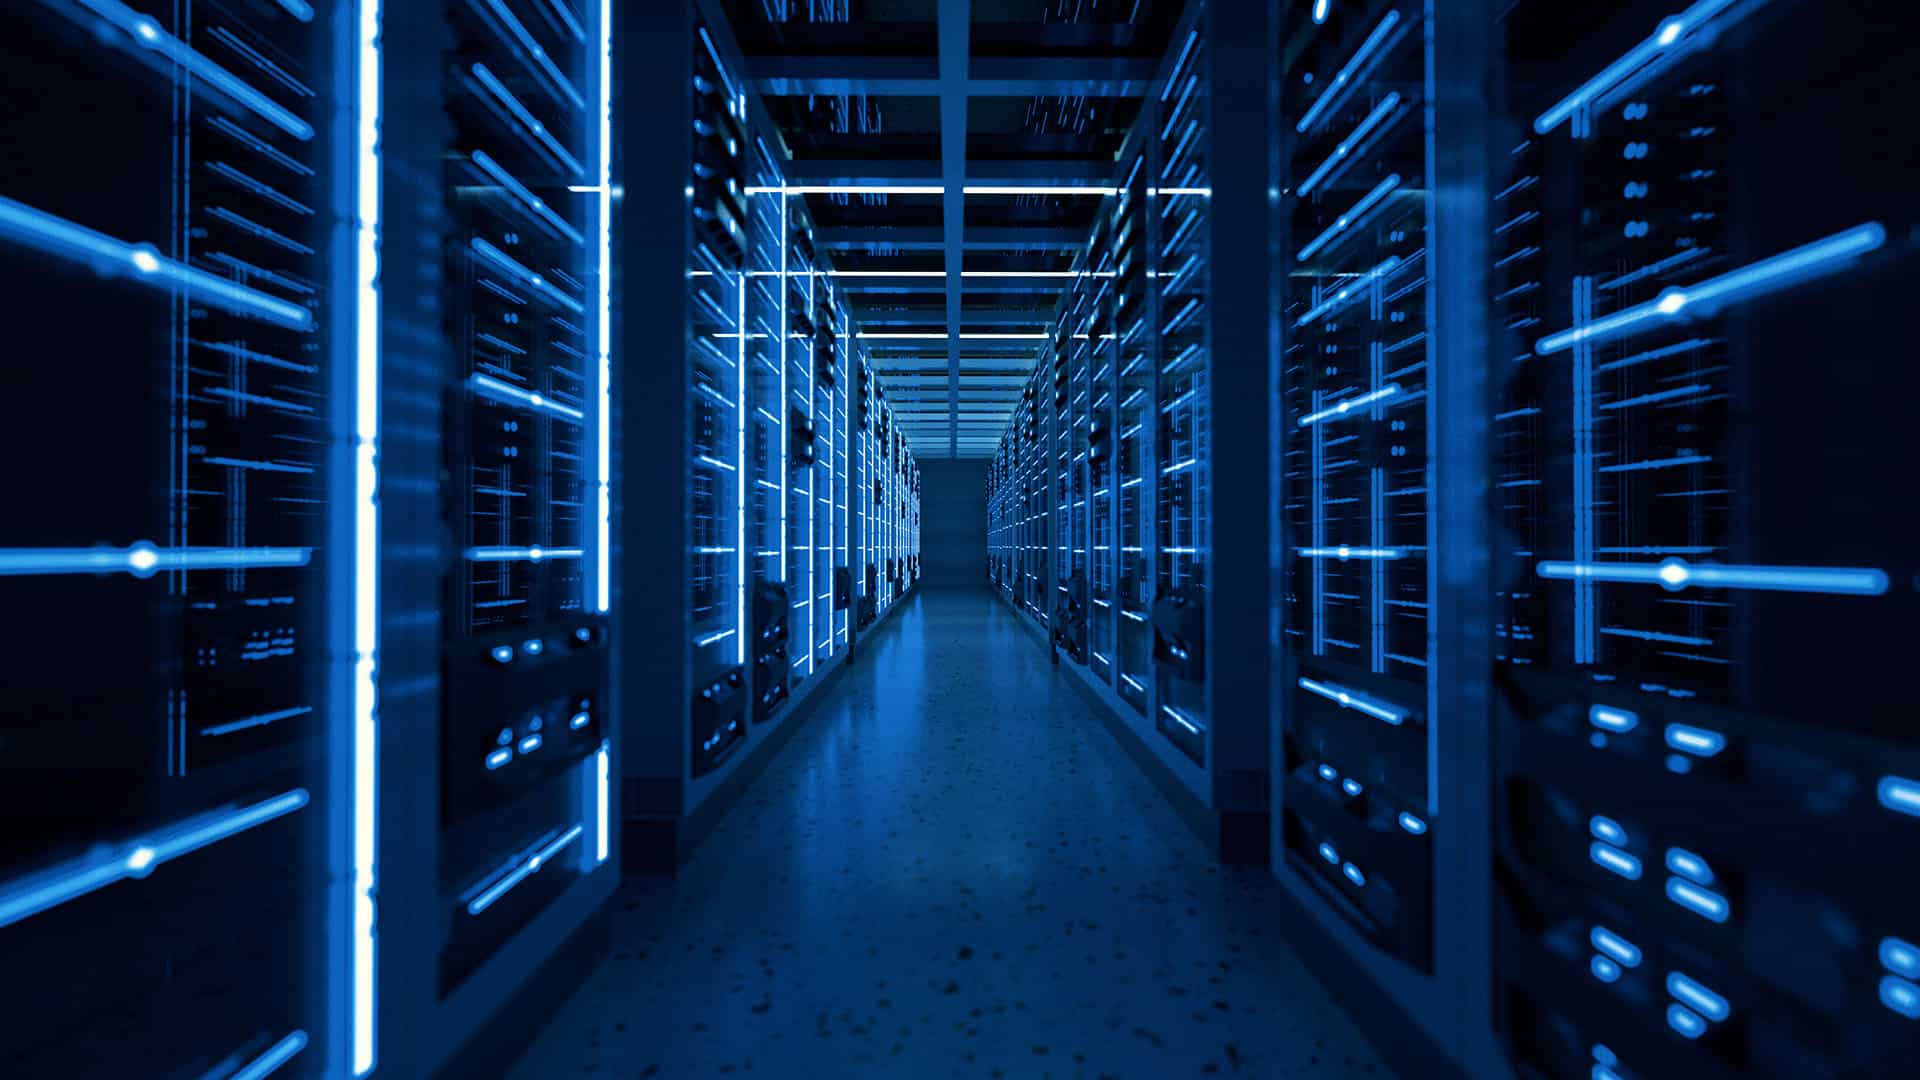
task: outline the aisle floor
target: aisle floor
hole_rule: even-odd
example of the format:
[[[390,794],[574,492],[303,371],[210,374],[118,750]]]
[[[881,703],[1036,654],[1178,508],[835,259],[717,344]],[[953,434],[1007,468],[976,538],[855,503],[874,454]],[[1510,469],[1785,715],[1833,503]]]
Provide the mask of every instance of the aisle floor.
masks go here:
[[[1277,886],[1266,867],[1219,868],[1012,613],[985,593],[923,593],[878,628],[815,714],[676,878],[630,878],[614,901],[612,954],[566,1004],[511,1074],[524,1080],[584,1074],[625,1078],[736,1075],[839,1077],[1388,1077],[1388,1070],[1285,943],[1270,911]]]

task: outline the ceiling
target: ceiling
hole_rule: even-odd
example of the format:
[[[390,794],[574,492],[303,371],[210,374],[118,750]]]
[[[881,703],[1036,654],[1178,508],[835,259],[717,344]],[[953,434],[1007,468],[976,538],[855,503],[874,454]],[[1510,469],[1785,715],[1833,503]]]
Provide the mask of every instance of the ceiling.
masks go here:
[[[1186,0],[720,0],[754,86],[786,145],[788,187],[868,189],[804,193],[818,246],[829,251],[877,376],[918,459],[991,456],[1047,333],[1103,198],[1033,190],[1111,184],[1116,157]]]

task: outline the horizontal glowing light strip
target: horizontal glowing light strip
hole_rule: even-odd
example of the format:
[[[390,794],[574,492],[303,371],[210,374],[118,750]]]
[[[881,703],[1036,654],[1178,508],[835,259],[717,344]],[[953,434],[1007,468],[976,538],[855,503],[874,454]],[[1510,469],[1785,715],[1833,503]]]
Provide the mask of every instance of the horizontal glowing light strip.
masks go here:
[[[523,406],[538,411],[543,411],[578,423],[584,422],[585,416],[584,412],[534,392],[528,391],[488,375],[476,373],[470,377],[470,387],[478,395],[503,403]]]
[[[1303,262],[1327,246],[1330,242],[1360,220],[1371,209],[1401,184],[1400,174],[1394,173],[1382,180],[1331,225],[1298,252],[1296,259]]]
[[[124,572],[143,579],[163,571],[232,570],[306,566],[311,558],[313,548],[159,548],[144,540],[123,548],[37,548],[0,549],[0,576],[11,576]]]
[[[1191,733],[1196,735],[1201,734],[1201,729],[1183,712],[1169,705],[1163,705],[1163,711],[1166,715]]]
[[[287,719],[309,714],[314,710],[309,706],[300,706],[291,708],[256,714],[244,717],[234,721],[205,728],[200,731],[200,735],[207,737],[218,737],[258,727],[263,727]]]
[[[512,277],[542,293],[577,315],[585,315],[585,306],[562,291],[541,275],[528,268],[485,239],[476,236],[470,240],[471,249],[486,262]]]
[[[1607,928],[1595,925],[1590,932],[1590,941],[1594,948],[1612,958],[1625,967],[1637,967],[1643,958],[1642,951],[1638,947]]]
[[[1302,327],[1342,307],[1350,300],[1355,298],[1375,280],[1393,271],[1402,262],[1398,256],[1390,256],[1361,276],[1365,280],[1344,285],[1331,296],[1322,301],[1296,320],[1296,327]]]
[[[1589,721],[1593,726],[1617,733],[1626,733],[1638,725],[1638,718],[1635,713],[1622,709],[1601,705],[1593,705],[1589,711]]]
[[[1408,715],[1407,710],[1374,699],[1344,687],[1301,677],[1298,681],[1298,685],[1309,692],[1334,702],[1344,708],[1352,709],[1395,726],[1402,725]]]
[[[947,340],[953,336],[946,332],[878,332],[862,331],[855,334],[857,338],[872,340]],[[956,336],[963,340],[1050,340],[1051,335],[1044,332],[967,332],[963,331]]]
[[[1880,1001],[1889,1009],[1908,1019],[1920,1019],[1920,986],[1894,975],[1887,975],[1882,978],[1879,985]]]
[[[1427,830],[1427,825],[1423,820],[1405,811],[1398,813],[1397,819],[1398,823],[1403,830],[1412,835],[1423,835]]]
[[[942,185],[853,184],[748,186],[743,189],[747,195],[775,194],[790,195],[944,195],[948,189]],[[965,185],[962,190],[963,195],[990,196],[1062,195],[1067,196],[1112,196],[1119,193],[1119,188],[1107,186],[1067,185]]]
[[[1390,93],[1366,115],[1347,137],[1337,144],[1334,150],[1298,187],[1298,196],[1305,197],[1369,134],[1401,103],[1401,96],[1396,91]]]
[[[1148,189],[1148,196],[1175,197],[1195,197],[1210,198],[1212,194],[1212,187],[1162,187]],[[1164,274],[1161,276],[1173,276]]]
[[[1853,259],[1882,247],[1886,237],[1884,226],[1872,221],[1692,285],[1664,290],[1656,298],[1574,328],[1538,339],[1534,350],[1542,356],[1565,350],[1582,341],[1606,341],[1629,333],[1643,323],[1664,321],[1695,313],[1708,318],[1728,303],[1766,294],[1843,270]]]
[[[580,548],[503,547],[474,547],[467,550],[466,557],[473,562],[513,562],[518,561],[539,562],[547,560],[567,560],[583,558],[584,550]]]
[[[1701,885],[1712,885],[1714,881],[1714,874],[1704,858],[1686,849],[1676,847],[1668,849],[1666,856],[1666,865],[1669,871]]]
[[[308,1037],[305,1031],[294,1031],[276,1043],[241,1069],[221,1079],[224,1080],[261,1080],[275,1072],[301,1052],[308,1045]]]
[[[1401,389],[1397,383],[1389,383],[1378,389],[1350,398],[1301,418],[1297,425],[1303,427],[1327,420],[1342,417],[1359,408],[1397,396],[1401,393]]]
[[[1596,838],[1617,846],[1625,847],[1630,841],[1625,830],[1617,821],[1602,815],[1595,815],[1590,818],[1590,832]]]
[[[1598,865],[1628,880],[1637,881],[1641,875],[1641,864],[1638,858],[1604,842],[1596,841],[1590,845],[1590,859]]]
[[[1894,776],[1884,776],[1877,785],[1877,797],[1883,806],[1898,813],[1920,817],[1920,781]]]
[[[730,637],[736,632],[730,628],[725,630],[713,632],[695,639],[695,644],[702,647],[716,643]]]
[[[139,46],[159,54],[192,76],[232,99],[295,138],[303,141],[312,139],[314,131],[310,125],[212,60],[164,31],[156,21],[115,0],[75,0],[78,4],[125,33]]]
[[[1713,757],[1724,749],[1727,743],[1726,737],[1718,732],[1683,724],[1668,724],[1665,733],[1665,741],[1669,747],[1701,757]]]
[[[1378,48],[1400,19],[1398,10],[1390,10],[1341,69],[1296,125],[1297,133],[1306,133],[1345,91],[1368,58]]]
[[[580,175],[584,170],[578,159],[574,157],[484,63],[475,62],[471,67],[472,75],[495,99],[504,109],[524,126],[540,146],[546,150],[572,175]]]
[[[475,150],[468,156],[472,162],[537,217],[577,245],[584,245],[585,237],[546,203],[512,176],[489,155],[482,150]]]
[[[1334,547],[1313,547],[1294,549],[1297,555],[1304,558],[1332,558],[1344,561],[1351,559],[1376,560],[1395,560],[1404,556],[1402,549],[1391,548],[1353,547],[1343,545]]]
[[[96,849],[88,854],[20,879],[17,883],[0,888],[0,929],[121,881],[148,876],[156,867],[274,820],[308,805],[309,797],[306,789],[296,789],[244,808],[231,808],[199,814],[129,842]]]
[[[1714,923],[1726,923],[1730,910],[1726,899],[1719,894],[1700,887],[1682,878],[1672,877],[1667,880],[1665,890],[1668,900]]]
[[[1867,568],[1824,568],[1812,567],[1691,565],[1676,558],[1657,563],[1580,563],[1549,561],[1538,564],[1537,572],[1541,578],[1560,580],[1582,579],[1608,583],[1656,584],[1676,591],[1690,585],[1708,588],[1731,588],[1869,596],[1883,595],[1889,587],[1888,575],[1882,570]]]
[[[1896,974],[1909,978],[1920,978],[1920,948],[1897,937],[1886,937],[1879,943],[1878,956],[1884,968]]]
[[[1700,0],[1680,14],[1662,21],[1650,37],[1642,41],[1538,117],[1533,126],[1538,134],[1547,134],[1574,115],[1578,110],[1592,103],[1613,87],[1649,63],[1662,53],[1692,35],[1702,25],[1739,0]]]
[[[296,330],[312,329],[314,317],[308,309],[166,257],[150,244],[125,242],[0,195],[0,234],[43,252],[84,263],[103,275],[130,278],[157,287],[180,288],[193,298],[234,313],[260,318]]]
[[[509,891],[538,871],[557,854],[583,834],[584,826],[576,824],[520,861],[465,906],[469,915],[477,916],[490,907]]]

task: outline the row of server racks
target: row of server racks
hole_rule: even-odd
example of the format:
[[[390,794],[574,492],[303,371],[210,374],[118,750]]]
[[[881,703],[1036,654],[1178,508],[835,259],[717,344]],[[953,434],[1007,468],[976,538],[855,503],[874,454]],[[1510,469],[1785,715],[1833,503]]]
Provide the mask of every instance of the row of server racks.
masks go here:
[[[1903,427],[1920,407],[1920,379],[1897,314],[1916,280],[1913,200],[1920,145],[1900,111],[1917,78],[1885,31],[1894,6],[1743,0],[1593,5],[1339,0],[1283,6],[1264,27],[1203,12],[1192,48],[1178,41],[1144,117],[1149,201],[1145,318],[1132,321],[1127,232],[1141,180],[1123,156],[1111,199],[990,474],[990,579],[1073,660],[1205,769],[1210,714],[1182,703],[1182,663],[1229,646],[1214,616],[1187,632],[1175,611],[1224,605],[1230,588],[1263,593],[1271,618],[1257,634],[1270,728],[1268,853],[1300,938],[1317,938],[1325,970],[1465,1074],[1636,1080],[1676,1076],[1899,1076],[1920,1046],[1920,922],[1910,896],[1920,844],[1920,744],[1908,723],[1920,575],[1911,544],[1920,516],[1901,492],[1919,460]],[[1233,185],[1271,193],[1267,253],[1210,250],[1213,278],[1196,283],[1213,334],[1245,332],[1218,295],[1230,277],[1265,282],[1266,436],[1252,487],[1223,486],[1225,412],[1254,407],[1216,392],[1182,444],[1180,197],[1169,197],[1182,64],[1210,61],[1216,158],[1257,137],[1270,155],[1209,176],[1216,218]],[[1258,118],[1216,104],[1265,62],[1272,105]],[[1221,554],[1252,501],[1264,504],[1266,545],[1250,560]],[[1220,381],[1229,361],[1203,334],[1204,369]],[[1218,660],[1197,675],[1217,698],[1229,673]],[[1191,543],[1208,572],[1183,580],[1179,555]]]
[[[707,37],[683,25],[677,94],[705,200],[672,199],[687,241],[677,291],[724,301],[665,353],[646,306],[617,291],[616,263],[653,258],[665,230],[634,240],[622,229],[621,142],[657,123],[614,106],[655,69],[622,45],[606,0],[33,1],[0,12],[0,79],[27,107],[0,125],[0,255],[14,383],[0,403],[16,477],[0,542],[0,609],[14,672],[0,743],[0,952],[11,983],[0,1031],[0,1071],[11,1077],[138,1075],[196,1080],[487,1073],[559,995],[545,974],[588,942],[620,873],[623,774],[706,776],[806,679],[821,672],[917,578],[918,476],[798,215],[736,191],[766,171]],[[614,658],[664,648],[635,610],[662,576],[689,583],[671,603],[683,679],[727,689],[705,710],[638,670],[616,679]],[[663,503],[642,466],[669,459],[686,472],[684,504]],[[632,402],[666,399],[685,419],[661,426]]]

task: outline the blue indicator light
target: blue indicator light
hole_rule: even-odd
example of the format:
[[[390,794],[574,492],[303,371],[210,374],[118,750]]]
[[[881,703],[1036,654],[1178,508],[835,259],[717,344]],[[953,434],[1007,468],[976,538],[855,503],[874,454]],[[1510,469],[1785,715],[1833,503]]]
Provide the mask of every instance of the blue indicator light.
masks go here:
[[[1330,864],[1339,864],[1340,858],[1336,849],[1329,843],[1322,842],[1318,846],[1318,852],[1321,857]]]
[[[1714,881],[1714,874],[1704,858],[1688,850],[1676,847],[1668,849],[1666,856],[1666,865],[1669,871],[1700,885],[1712,885]]]
[[[1423,820],[1407,812],[1400,812],[1397,818],[1398,823],[1403,830],[1412,835],[1423,835],[1427,830],[1427,825]]]
[[[1342,789],[1348,796],[1357,797],[1363,793],[1363,786],[1357,781],[1350,778],[1342,782]]]
[[[512,750],[501,748],[490,752],[485,759],[486,768],[490,771],[496,770],[511,762],[512,758]]]
[[[1540,115],[1533,124],[1537,134],[1547,134],[1580,110],[1594,104],[1611,90],[1645,68],[1738,0],[1698,0],[1681,14],[1664,20],[1656,26],[1653,34],[1639,43],[1618,59],[1608,65],[1573,92]]]
[[[125,572],[137,578],[148,578],[162,571],[232,570],[306,566],[310,561],[312,548],[159,548],[144,540],[124,548],[0,549],[0,576]]]
[[[1638,858],[1603,842],[1596,841],[1590,845],[1590,859],[1596,864],[1630,881],[1638,881],[1642,872],[1641,862]]]
[[[1312,11],[1312,18],[1315,25],[1324,23],[1330,12],[1331,0],[1314,0]]]
[[[537,563],[546,560],[569,560],[582,558],[584,553],[581,548],[550,548],[536,546],[532,547],[475,547],[467,550],[466,557],[473,562],[509,562],[524,561]]]
[[[1602,705],[1595,705],[1590,708],[1589,715],[1590,723],[1595,727],[1616,733],[1623,733],[1633,730],[1638,724],[1638,715],[1628,710]]]
[[[1714,923],[1726,923],[1730,913],[1728,902],[1719,894],[1701,887],[1681,878],[1674,877],[1667,880],[1665,891],[1668,898],[1674,903]]]
[[[1405,552],[1396,548],[1357,547],[1346,545],[1329,547],[1309,547],[1295,549],[1296,555],[1305,558],[1332,558],[1343,562],[1353,559],[1372,560],[1395,560],[1401,558]]]
[[[1395,726],[1401,725],[1408,715],[1406,710],[1384,703],[1378,702],[1358,692],[1336,685],[1302,677],[1297,680],[1300,687],[1318,696],[1334,702],[1344,708],[1352,709]]]
[[[1402,99],[1396,90],[1387,94],[1360,122],[1347,137],[1340,142],[1329,157],[1313,170],[1298,188],[1298,195],[1304,198],[1384,120],[1398,107]]]
[[[1378,389],[1341,401],[1336,404],[1304,416],[1298,422],[1299,426],[1304,427],[1327,420],[1343,417],[1358,409],[1396,396],[1401,393],[1401,388],[1396,384],[1388,384]]]
[[[492,648],[490,652],[491,659],[496,663],[505,664],[511,662],[516,654],[512,645],[500,645]]]
[[[1296,132],[1306,133],[1353,83],[1355,77],[1400,20],[1398,10],[1390,10],[1362,43],[1353,56],[1339,71],[1297,124]]]
[[[1889,971],[1909,979],[1920,979],[1920,948],[1897,937],[1886,937],[1879,943],[1878,954],[1880,962]]]
[[[1652,300],[1538,340],[1534,349],[1542,356],[1565,350],[1582,341],[1604,341],[1627,334],[1644,323],[1671,320],[1685,312],[1711,316],[1728,303],[1770,293],[1842,270],[1858,257],[1882,247],[1886,236],[1884,227],[1877,222],[1863,224],[1685,288],[1669,288]]]
[[[580,730],[588,726],[591,720],[590,713],[583,711],[575,713],[570,719],[568,727],[572,730]]]
[[[305,1031],[294,1031],[274,1044],[259,1056],[229,1076],[226,1080],[262,1080],[278,1070],[306,1048],[309,1040]],[[308,19],[312,18],[309,8]]]
[[[1623,847],[1629,844],[1628,834],[1619,823],[1608,817],[1596,815],[1590,819],[1590,831],[1593,836],[1610,844]]]
[[[508,892],[540,869],[562,850],[583,834],[584,826],[574,825],[549,842],[542,844],[523,858],[516,858],[514,864],[477,893],[465,906],[469,914],[476,916],[484,912]]]
[[[1893,811],[1911,816],[1920,817],[1920,781],[1894,776],[1882,777],[1877,786],[1877,796],[1883,806]]]
[[[533,639],[529,639],[523,643],[521,647],[523,652],[530,656],[539,655],[544,651],[544,642],[540,639],[537,638]]]
[[[1590,970],[1594,977],[1601,982],[1610,984],[1618,980],[1621,975],[1621,967],[1613,960],[1601,955],[1596,955],[1590,958]]]
[[[1400,174],[1394,173],[1383,179],[1331,225],[1299,251],[1296,257],[1298,261],[1304,262],[1361,221],[1365,214],[1399,186],[1401,182]]]
[[[1366,878],[1362,871],[1350,861],[1342,865],[1342,873],[1351,883],[1358,887],[1364,887],[1366,883]]]
[[[1690,1040],[1699,1038],[1707,1029],[1707,1023],[1702,1017],[1682,1005],[1674,1004],[1668,1007],[1666,1014],[1668,1024],[1675,1031]]]
[[[1825,568],[1811,567],[1690,565],[1676,558],[1657,563],[1581,563],[1550,561],[1538,563],[1537,572],[1541,578],[1557,580],[1584,580],[1607,583],[1656,584],[1675,592],[1689,586],[1872,596],[1885,594],[1890,580],[1883,570],[1868,568]]]
[[[1711,1021],[1724,1021],[1730,1013],[1730,1008],[1725,998],[1683,973],[1677,971],[1667,974],[1666,989],[1676,999]]]
[[[730,628],[725,630],[712,632],[695,639],[695,644],[702,647],[716,643],[734,635],[735,631]]]
[[[518,747],[520,753],[526,754],[539,750],[543,744],[543,738],[538,732],[527,736],[520,740]]]
[[[1590,931],[1590,942],[1594,948],[1610,957],[1625,967],[1637,967],[1642,959],[1642,951],[1632,943],[1605,927],[1595,926]]]
[[[1318,774],[1322,780],[1330,782],[1338,780],[1338,773],[1331,765],[1323,764],[1318,767]]]
[[[250,806],[217,810],[192,816],[172,825],[119,845],[98,847],[88,854],[23,877],[0,888],[0,929],[123,880],[145,877],[162,864],[187,855],[298,810],[310,800],[306,789],[296,789]]]
[[[1712,757],[1721,752],[1727,744],[1726,736],[1718,732],[1683,724],[1668,724],[1665,733],[1665,742],[1672,748],[1699,757]]]
[[[1920,987],[1909,981],[1892,975],[1883,976],[1879,984],[1880,1001],[1889,1009],[1908,1019],[1920,1019]]]

